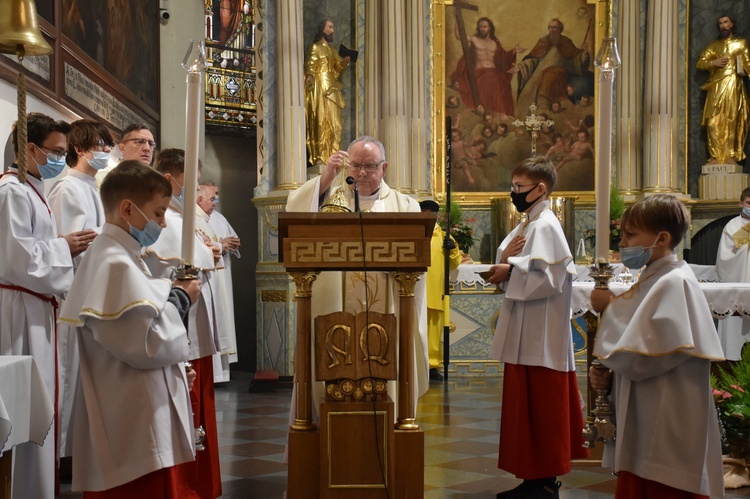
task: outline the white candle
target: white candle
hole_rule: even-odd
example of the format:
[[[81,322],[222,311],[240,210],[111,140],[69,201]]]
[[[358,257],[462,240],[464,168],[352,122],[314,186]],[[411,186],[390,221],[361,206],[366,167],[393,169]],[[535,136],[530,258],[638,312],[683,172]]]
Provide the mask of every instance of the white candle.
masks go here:
[[[599,70],[598,102],[599,114],[596,135],[596,235],[595,262],[607,263],[609,259],[610,185],[611,181],[611,155],[612,121],[614,70]]]
[[[183,265],[194,266],[194,246],[196,237],[195,232],[197,185],[198,162],[200,135],[200,114],[202,94],[202,85],[203,75],[201,71],[189,71],[187,75],[186,126],[185,141],[185,174],[183,188],[183,224],[181,252]]]

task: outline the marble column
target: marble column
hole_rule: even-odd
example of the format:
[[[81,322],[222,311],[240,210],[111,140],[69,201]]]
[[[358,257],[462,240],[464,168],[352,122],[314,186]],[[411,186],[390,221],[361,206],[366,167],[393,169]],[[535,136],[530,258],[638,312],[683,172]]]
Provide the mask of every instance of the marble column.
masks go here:
[[[381,92],[381,82],[380,43],[382,36],[380,17],[380,0],[366,0],[365,9],[365,46],[367,50],[367,57],[365,57],[364,84],[365,93],[364,104],[364,127],[361,133],[365,135],[370,135],[382,139],[380,135],[381,129],[381,114],[380,110]]]
[[[616,87],[616,108],[618,112],[616,124],[616,143],[615,166],[616,186],[622,194],[634,196],[642,189],[642,119],[643,107],[642,74],[640,54],[641,50],[640,23],[640,0],[623,0],[618,3],[616,35],[620,51],[622,63],[619,69]]]
[[[406,9],[404,0],[381,0],[382,30],[382,86],[382,141],[385,146],[389,165],[387,179],[389,186],[404,192],[412,191],[411,172],[411,153],[407,83],[407,65],[409,61],[406,40]]]
[[[677,83],[677,71],[679,67],[678,40],[678,2],[648,2],[648,13],[646,37],[646,48],[644,98],[644,141],[643,192],[682,192],[680,170],[684,169],[684,165],[679,164],[678,137],[678,108],[680,96]]]
[[[264,142],[264,127],[266,123],[264,119],[266,113],[264,96],[265,92],[263,75],[264,75],[264,59],[265,40],[264,33],[265,29],[264,20],[264,6],[262,0],[254,0],[253,7],[255,27],[255,54],[254,63],[256,71],[256,138],[257,160],[256,164],[257,174],[257,178],[261,179],[263,175],[263,167],[266,162],[266,148]]]
[[[306,182],[306,141],[305,116],[303,31],[302,26],[302,0],[278,0],[277,7],[277,86],[277,135],[279,143],[277,145],[277,190],[291,190]]]
[[[407,22],[407,40],[409,51],[410,66],[408,84],[410,115],[410,138],[411,174],[410,191],[422,194],[429,194],[428,174],[430,161],[429,155],[428,128],[429,124],[427,90],[427,61],[429,57],[426,47],[425,35],[427,31],[425,2],[421,1],[407,2],[406,14]]]

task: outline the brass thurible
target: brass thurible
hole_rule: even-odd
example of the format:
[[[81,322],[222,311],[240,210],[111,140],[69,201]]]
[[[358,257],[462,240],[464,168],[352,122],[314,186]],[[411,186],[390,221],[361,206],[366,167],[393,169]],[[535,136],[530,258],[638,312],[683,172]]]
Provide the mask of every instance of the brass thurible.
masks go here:
[[[594,448],[597,442],[609,443],[615,441],[616,435],[616,426],[613,421],[614,410],[609,402],[607,390],[596,390],[596,395],[595,407],[592,411],[592,414],[586,418],[586,423],[583,432],[584,442],[583,447],[588,448]],[[592,367],[599,369],[606,369],[598,359],[592,362]]]

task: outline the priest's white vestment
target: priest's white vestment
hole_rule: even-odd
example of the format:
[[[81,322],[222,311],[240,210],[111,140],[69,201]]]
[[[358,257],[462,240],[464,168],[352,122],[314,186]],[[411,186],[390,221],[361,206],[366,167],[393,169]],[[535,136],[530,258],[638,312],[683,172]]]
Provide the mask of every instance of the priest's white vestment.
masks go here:
[[[750,254],[748,240],[735,242],[734,236],[744,227],[750,224],[750,219],[739,216],[729,221],[723,229],[717,253],[716,264],[716,273],[723,282],[731,282],[750,283]],[[717,329],[726,360],[739,360],[741,356],[742,345],[750,340],[750,318],[729,316],[719,321]],[[717,307],[721,304],[713,304]]]
[[[321,272],[313,283],[312,292],[312,318],[338,311],[343,311],[354,314],[364,311],[364,290],[362,272]],[[417,398],[426,392],[429,386],[428,374],[426,294],[424,274],[415,287],[416,323],[413,328],[415,357],[412,362],[416,381],[414,388],[414,402],[416,411]],[[382,180],[379,190],[372,196],[360,196],[360,209],[375,212],[421,212],[419,204],[416,200],[392,189]],[[384,273],[378,272],[367,272],[370,310],[385,313],[395,313],[398,317],[398,284]],[[289,194],[286,208],[286,212],[319,212],[321,196],[318,176]],[[313,383],[313,418],[317,421],[319,404],[324,400],[324,383]],[[396,382],[388,382],[388,393],[397,406]],[[348,189],[344,189],[351,209],[354,207],[353,193]],[[291,416],[292,420],[295,409],[293,397]]]

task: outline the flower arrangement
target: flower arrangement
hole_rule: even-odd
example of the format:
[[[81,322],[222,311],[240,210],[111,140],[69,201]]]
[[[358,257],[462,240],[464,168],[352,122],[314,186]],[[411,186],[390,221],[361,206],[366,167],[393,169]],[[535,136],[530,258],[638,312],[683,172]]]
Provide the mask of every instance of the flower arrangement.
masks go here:
[[[609,250],[615,251],[619,251],[619,245],[621,238],[621,230],[620,219],[625,210],[625,202],[623,198],[616,189],[610,189],[610,206],[609,239]],[[585,238],[593,247],[595,243],[596,229],[588,229],[585,233]]]
[[[723,451],[733,457],[750,462],[750,344],[745,344],[742,353],[742,359],[732,366],[731,371],[720,368],[718,376],[711,375],[711,384],[713,388],[713,394],[721,427]]]
[[[458,245],[459,249],[465,253],[468,253],[470,248],[474,245],[474,229],[469,225],[474,223],[478,220],[475,218],[468,218],[464,219],[464,214],[460,205],[456,203],[451,203],[450,218],[451,223],[450,234]],[[438,216],[438,222],[443,231],[447,231],[447,222],[445,210],[445,206],[441,206]]]

